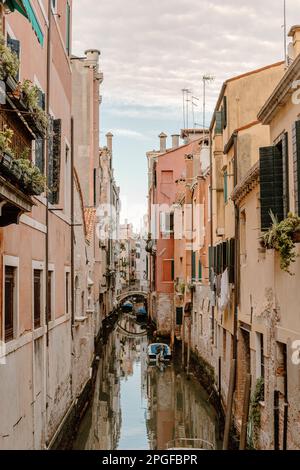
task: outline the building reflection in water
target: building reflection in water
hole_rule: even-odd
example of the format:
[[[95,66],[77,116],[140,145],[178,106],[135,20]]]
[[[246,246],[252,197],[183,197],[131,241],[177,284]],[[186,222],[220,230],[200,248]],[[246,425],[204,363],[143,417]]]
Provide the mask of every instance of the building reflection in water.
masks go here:
[[[214,410],[208,403],[208,397],[199,384],[193,380],[188,380],[184,374],[177,370],[174,364],[164,368],[153,366],[149,367],[147,363],[147,353],[148,339],[141,326],[137,325],[130,315],[124,315],[108,339],[101,356],[93,401],[82,422],[74,445],[75,449],[97,450],[134,449],[143,449],[164,450],[170,441],[179,438],[203,439],[210,442],[217,448],[218,427],[217,422],[217,416]]]

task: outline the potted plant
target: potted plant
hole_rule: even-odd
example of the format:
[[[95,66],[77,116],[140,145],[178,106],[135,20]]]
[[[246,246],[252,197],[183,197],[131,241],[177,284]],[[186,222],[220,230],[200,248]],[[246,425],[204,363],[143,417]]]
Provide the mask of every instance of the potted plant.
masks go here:
[[[40,171],[37,167],[32,164],[30,160],[26,158],[22,158],[15,161],[21,170],[22,171],[24,184],[26,186],[26,190],[32,195],[39,195],[45,190],[46,184],[46,178]]]
[[[25,80],[21,85],[21,89],[22,95],[25,105],[29,108],[33,115],[37,123],[41,130],[45,131],[48,126],[48,118],[47,114],[39,105],[39,88],[35,85],[29,80]]]
[[[291,264],[295,262],[297,257],[295,250],[295,243],[300,242],[300,217],[293,214],[289,213],[287,218],[280,222],[279,223],[276,217],[271,212],[272,225],[268,231],[262,236],[262,242],[267,249],[275,249],[280,255],[280,265],[282,270],[290,274],[292,274],[289,269]]]
[[[13,152],[11,148],[12,141],[13,135],[13,130],[9,128],[5,125],[2,131],[0,131],[0,143],[1,161],[2,165],[6,168],[10,168],[12,163],[13,157]]]
[[[16,84],[15,80],[17,76],[19,69],[19,60],[17,56],[10,48],[6,46],[4,36],[0,32],[0,80],[7,80],[10,76],[13,80],[15,89]]]

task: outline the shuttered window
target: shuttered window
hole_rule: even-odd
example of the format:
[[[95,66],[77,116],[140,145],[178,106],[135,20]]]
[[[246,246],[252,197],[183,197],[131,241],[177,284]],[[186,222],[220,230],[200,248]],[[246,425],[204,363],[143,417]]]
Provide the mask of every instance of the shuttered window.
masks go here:
[[[223,129],[222,128],[222,111],[217,111],[216,114],[216,121],[215,130],[215,134],[218,135],[222,134]]]
[[[194,252],[192,252],[192,280],[195,280],[196,278],[196,253]]]
[[[289,212],[289,166],[288,143],[288,133],[286,132],[283,136],[281,141],[279,145],[279,150],[281,151],[282,155],[283,177],[283,195],[284,213],[284,217],[288,217],[287,216]]]
[[[260,191],[261,213],[261,230],[268,230],[272,224],[271,213],[272,211],[279,221],[284,219],[283,187],[283,165],[282,154],[277,146],[266,147],[260,148]]]
[[[163,260],[163,267],[162,278],[163,282],[170,282],[174,281],[174,260]]]
[[[34,270],[34,323],[34,328],[37,328],[36,329],[41,327],[41,321],[42,295],[42,288],[41,284],[42,272],[39,270]]]
[[[52,271],[48,271],[48,278],[47,283],[48,281],[47,292],[47,321],[50,322],[52,318],[52,298],[53,280],[53,273]]]
[[[176,325],[181,326],[183,322],[183,307],[177,307],[176,310]]]
[[[5,327],[5,341],[8,342],[14,339],[14,323],[16,303],[16,268],[8,266],[5,266]]]
[[[48,178],[48,185],[50,190],[49,199],[50,204],[59,204],[60,186],[61,158],[61,119],[55,119],[57,120],[50,119],[49,128],[50,126],[49,151]]]
[[[202,279],[202,265],[201,260],[199,260],[198,267],[198,276],[200,282]]]
[[[35,140],[35,166],[39,169],[42,174],[44,174],[44,165],[45,167],[44,160],[45,162],[44,155],[44,150],[45,146],[44,143],[44,139],[40,138],[39,138]]]
[[[292,137],[293,143],[293,162],[294,178],[295,200],[295,212],[300,216],[300,121],[296,121],[294,124]]]
[[[14,54],[16,55],[19,60],[20,58],[20,41],[17,40],[12,38],[8,35],[7,36],[7,45]],[[19,80],[19,72],[18,70],[16,77],[12,77],[15,78],[18,82]]]
[[[226,129],[227,125],[227,98],[225,95],[223,99],[222,116],[222,128],[225,129]]]

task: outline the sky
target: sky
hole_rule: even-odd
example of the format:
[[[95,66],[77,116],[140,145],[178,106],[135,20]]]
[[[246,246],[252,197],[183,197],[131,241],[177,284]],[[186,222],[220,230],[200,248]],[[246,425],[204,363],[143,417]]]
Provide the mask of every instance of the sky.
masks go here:
[[[228,78],[284,59],[283,0],[203,0],[106,0],[73,0],[73,54],[82,56],[86,49],[95,48],[101,51],[101,70],[105,74],[101,92],[103,99],[101,107],[101,146],[105,145],[105,134],[110,130],[114,135],[114,164],[116,181],[121,188],[122,210],[122,220],[126,218],[138,228],[141,219],[147,208],[147,167],[146,152],[159,147],[158,135],[162,130],[169,135],[168,145],[171,146],[171,135],[183,129],[182,88],[188,88],[199,101],[195,100],[195,123],[202,123],[202,76],[208,74],[215,78],[207,87],[207,104],[206,125],[208,125],[223,82]],[[300,23],[300,0],[287,0],[287,28]],[[193,119],[190,112],[189,120],[191,126]]]

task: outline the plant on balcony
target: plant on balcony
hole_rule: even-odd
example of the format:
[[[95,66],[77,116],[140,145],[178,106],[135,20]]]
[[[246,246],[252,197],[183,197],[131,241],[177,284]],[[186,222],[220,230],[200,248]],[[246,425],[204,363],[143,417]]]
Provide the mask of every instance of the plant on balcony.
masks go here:
[[[16,79],[19,69],[19,60],[17,56],[10,48],[6,46],[4,36],[0,32],[0,80],[6,80],[10,76]]]
[[[14,134],[13,130],[9,128],[5,125],[2,131],[0,131],[0,152],[5,153],[12,155],[13,155],[13,152],[11,147],[12,143],[12,139]]]
[[[176,293],[181,294],[179,295],[184,295],[185,293],[186,286],[184,282],[179,282],[175,281],[175,287]]]
[[[14,162],[22,172],[23,178],[25,181],[27,188],[32,194],[37,195],[41,194],[45,190],[46,184],[46,178],[40,171],[29,159],[25,158],[21,158],[14,161]]]
[[[25,80],[21,85],[21,92],[26,106],[31,110],[34,115],[36,119],[43,129],[46,129],[48,125],[48,118],[47,114],[39,105],[39,88],[35,85],[29,80]]]
[[[295,243],[297,240],[296,235],[299,235],[300,231],[300,217],[293,214],[289,213],[287,218],[280,222],[277,219],[273,213],[271,213],[272,225],[268,231],[262,236],[262,242],[267,249],[275,249],[280,255],[280,266],[282,270],[292,275],[290,271],[290,265],[296,261],[297,256],[295,250]]]

